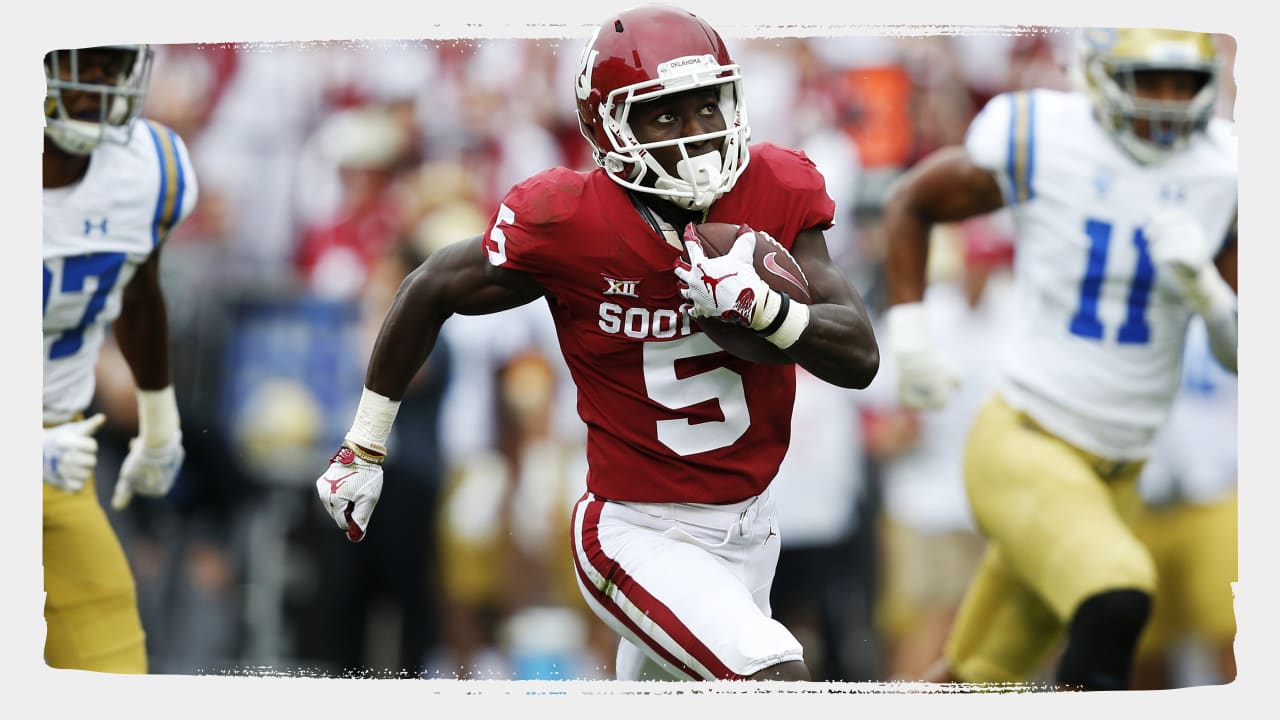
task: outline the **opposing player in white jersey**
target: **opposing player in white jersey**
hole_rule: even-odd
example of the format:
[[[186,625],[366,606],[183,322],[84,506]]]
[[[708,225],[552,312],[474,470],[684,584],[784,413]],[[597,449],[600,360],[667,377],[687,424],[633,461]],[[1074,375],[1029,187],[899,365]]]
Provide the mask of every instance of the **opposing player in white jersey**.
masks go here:
[[[1236,359],[1235,234],[1237,147],[1229,121],[1213,117],[1220,70],[1212,36],[1190,32],[1123,28],[1081,32],[1079,66],[1082,92],[1038,90],[998,95],[972,121],[963,147],[944,148],[909,171],[887,200],[890,347],[900,369],[899,393],[907,405],[926,409],[943,404],[956,383],[931,345],[921,310],[928,232],[934,223],[957,220],[1011,206],[1017,226],[1015,277],[1018,306],[995,395],[976,416],[965,451],[966,489],[977,525],[990,541],[982,565],[970,586],[933,681],[1010,682],[1028,681],[1065,630],[1066,646],[1055,675],[1059,688],[1110,689],[1127,688],[1135,644],[1149,614],[1156,571],[1150,555],[1127,526],[1137,502],[1136,478],[1178,390],[1183,339],[1191,315],[1203,317],[1216,358],[1234,370]]]
[[[171,129],[140,119],[153,52],[147,45],[131,45],[52,51],[44,59],[47,84],[43,161],[43,557],[47,635],[44,660],[53,667],[145,674],[148,665],[132,574],[120,545],[97,498],[93,478],[97,447],[93,434],[106,417],[82,417],[95,392],[95,369],[107,329],[111,327],[137,384],[139,434],[131,443],[112,496],[112,507],[123,509],[135,494],[160,497],[170,489],[184,457],[178,412],[170,377],[166,307],[159,281],[159,249],[170,231],[193,210],[198,190],[184,143]]]
[[[1193,318],[1187,337],[1181,388],[1166,425],[1161,429],[1151,458],[1144,467],[1138,485],[1145,502],[1134,523],[1135,535],[1149,548],[1159,573],[1152,614],[1136,648],[1133,678],[1134,689],[1169,689],[1194,685],[1231,683],[1236,677],[1235,641],[1237,630],[1232,583],[1238,580],[1238,382],[1235,375],[1222,369],[1210,354],[1203,324]]]

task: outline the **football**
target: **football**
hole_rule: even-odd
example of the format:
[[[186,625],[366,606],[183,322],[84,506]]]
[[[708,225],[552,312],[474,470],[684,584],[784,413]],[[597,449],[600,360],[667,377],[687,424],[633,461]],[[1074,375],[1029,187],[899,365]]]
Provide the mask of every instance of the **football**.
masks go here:
[[[788,294],[794,301],[809,304],[811,300],[805,275],[788,250],[767,234],[757,232],[753,264],[758,275],[771,289]],[[694,322],[719,346],[735,356],[754,362],[769,364],[790,364],[794,362],[784,352],[749,328],[709,318],[695,318]],[[707,258],[728,254],[739,235],[741,226],[733,223],[702,223],[694,226],[694,232]],[[682,259],[688,263],[688,254],[682,250]]]

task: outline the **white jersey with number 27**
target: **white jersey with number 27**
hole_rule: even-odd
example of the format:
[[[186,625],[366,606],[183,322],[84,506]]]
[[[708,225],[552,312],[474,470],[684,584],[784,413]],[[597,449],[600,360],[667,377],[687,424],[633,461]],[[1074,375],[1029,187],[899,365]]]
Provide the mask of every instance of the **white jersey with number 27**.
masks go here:
[[[135,124],[126,144],[105,142],[94,150],[85,176],[71,187],[43,190],[43,417],[45,424],[64,422],[85,409],[92,399],[95,387],[94,371],[106,331],[120,313],[124,287],[170,230],[190,214],[197,200],[196,180],[185,145],[175,132],[157,123],[139,120]]]
[[[1007,401],[1028,414],[1048,431],[1085,450],[1117,461],[1148,456],[1156,430],[1166,419],[1179,384],[1182,348],[1191,310],[1152,263],[1142,226],[1161,208],[1180,208],[1201,223],[1208,241],[1218,247],[1232,226],[1237,204],[1238,149],[1230,121],[1217,119],[1184,151],[1160,163],[1144,166],[1129,157],[1093,117],[1091,102],[1083,94],[1038,90],[999,95],[989,102],[971,124],[964,144],[975,163],[994,172],[1017,223],[1015,271],[1017,291],[1016,325],[1005,348],[1000,391]]]

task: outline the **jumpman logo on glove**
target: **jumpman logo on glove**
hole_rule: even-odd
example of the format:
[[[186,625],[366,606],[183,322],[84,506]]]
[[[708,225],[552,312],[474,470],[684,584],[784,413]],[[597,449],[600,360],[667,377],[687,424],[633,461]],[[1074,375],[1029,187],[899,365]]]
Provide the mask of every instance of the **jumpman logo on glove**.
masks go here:
[[[735,277],[738,273],[734,272],[716,277],[709,275],[701,262],[697,266],[701,276],[700,278],[707,290],[711,296],[712,302],[717,302],[717,289],[720,282],[730,277]]]

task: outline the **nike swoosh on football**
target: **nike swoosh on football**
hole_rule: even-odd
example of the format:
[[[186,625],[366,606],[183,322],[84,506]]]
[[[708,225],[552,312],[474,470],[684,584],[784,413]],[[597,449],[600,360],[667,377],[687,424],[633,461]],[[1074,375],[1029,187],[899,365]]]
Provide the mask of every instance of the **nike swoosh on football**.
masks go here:
[[[770,252],[764,257],[763,264],[765,268],[789,281],[799,289],[804,290],[804,286],[789,272],[777,263],[775,257],[778,253],[776,252]]]

